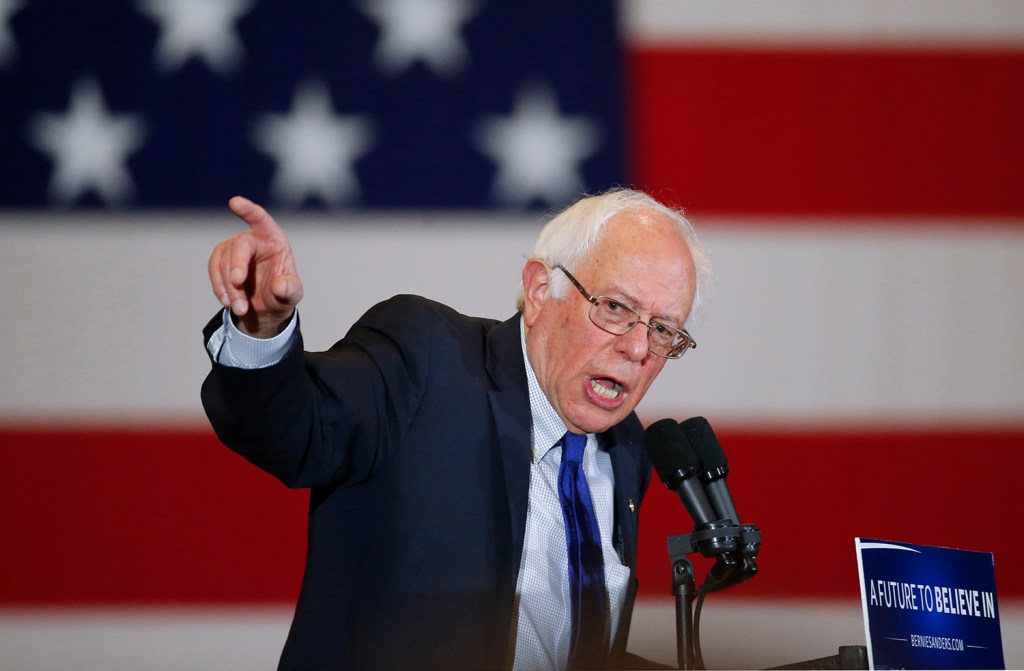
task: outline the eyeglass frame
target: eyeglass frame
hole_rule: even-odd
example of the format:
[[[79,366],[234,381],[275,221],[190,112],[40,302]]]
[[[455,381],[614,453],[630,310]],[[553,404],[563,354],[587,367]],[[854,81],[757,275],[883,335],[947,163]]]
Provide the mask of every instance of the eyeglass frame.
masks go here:
[[[687,331],[658,321],[654,318],[650,320],[659,326],[672,330],[684,338],[677,356],[663,354],[652,348],[650,339],[653,332],[652,323],[644,322],[640,319],[641,315],[637,310],[619,300],[606,296],[592,296],[567,269],[561,263],[554,266],[563,272],[570,281],[577,289],[592,305],[588,314],[590,321],[596,326],[607,333],[617,336],[625,335],[633,330],[637,324],[641,324],[648,328],[648,350],[655,355],[670,360],[679,359],[690,349],[696,349],[697,345],[696,341]],[[609,302],[614,303],[634,314],[637,318],[621,333],[616,333],[607,329],[595,320],[593,314],[602,299]]]

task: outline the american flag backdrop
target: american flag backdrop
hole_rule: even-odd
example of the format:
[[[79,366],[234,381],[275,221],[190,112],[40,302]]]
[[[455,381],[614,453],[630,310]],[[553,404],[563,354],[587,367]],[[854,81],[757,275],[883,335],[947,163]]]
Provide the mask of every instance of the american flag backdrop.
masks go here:
[[[1024,453],[1024,4],[1011,0],[692,1],[378,0],[289,3],[273,0],[0,0],[0,529],[0,669],[245,669],[274,667],[286,633],[304,562],[306,492],[289,490],[220,446],[205,422],[197,395],[208,365],[199,330],[219,306],[207,287],[205,260],[216,242],[240,230],[225,205],[238,192],[266,204],[291,237],[307,292],[301,308],[307,346],[326,349],[369,305],[398,292],[421,293],[473,314],[505,319],[512,313],[521,265],[547,215],[583,193],[632,184],[687,210],[712,252],[715,276],[707,305],[691,329],[701,346],[666,369],[640,407],[643,420],[708,416],[730,457],[730,485],[741,515],[764,532],[760,576],[705,604],[701,633],[705,660],[711,668],[761,668],[827,655],[864,640],[853,538],[861,536],[994,552],[1006,666],[1024,666],[1024,579],[1016,568],[1024,547],[1015,530]],[[665,536],[691,530],[681,503],[655,481],[642,509],[640,597],[630,648],[671,664],[676,650]]]

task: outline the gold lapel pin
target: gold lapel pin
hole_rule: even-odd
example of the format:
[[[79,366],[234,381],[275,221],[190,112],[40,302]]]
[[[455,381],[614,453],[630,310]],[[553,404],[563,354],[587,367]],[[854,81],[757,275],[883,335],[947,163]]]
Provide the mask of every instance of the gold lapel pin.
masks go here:
[[[629,498],[628,503],[628,507],[631,513],[635,513],[635,504],[633,500]]]

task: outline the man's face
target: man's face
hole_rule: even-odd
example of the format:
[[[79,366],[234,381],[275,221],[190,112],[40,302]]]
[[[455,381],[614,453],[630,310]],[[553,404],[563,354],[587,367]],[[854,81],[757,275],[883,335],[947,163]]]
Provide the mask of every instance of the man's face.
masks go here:
[[[667,360],[648,351],[648,329],[639,323],[628,334],[617,336],[604,331],[589,320],[590,302],[571,285],[561,301],[550,295],[549,287],[553,273],[562,273],[532,258],[524,269],[527,352],[541,388],[569,430],[580,434],[606,431],[633,411]],[[696,281],[693,261],[683,238],[661,214],[653,213],[619,213],[606,227],[598,243],[578,268],[569,270],[591,295],[610,297],[638,311],[645,323],[653,317],[682,329],[692,303]]]

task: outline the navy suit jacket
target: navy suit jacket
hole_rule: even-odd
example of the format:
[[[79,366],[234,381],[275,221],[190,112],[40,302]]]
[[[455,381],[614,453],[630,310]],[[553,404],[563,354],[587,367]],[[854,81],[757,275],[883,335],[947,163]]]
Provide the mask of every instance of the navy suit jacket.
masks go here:
[[[518,315],[504,322],[463,316],[443,305],[419,297],[399,296],[373,307],[330,351],[304,353],[300,339],[279,364],[258,371],[215,366],[203,384],[202,401],[215,431],[226,445],[291,487],[311,487],[306,568],[294,619],[281,660],[281,669],[509,668],[514,651],[515,589],[523,549],[531,455],[531,416]],[[608,664],[617,665],[624,651],[636,585],[637,513],[652,470],[643,449],[641,423],[634,415],[599,437],[599,445],[610,454],[615,476],[615,543],[623,563],[633,570],[625,613]],[[206,327],[206,340],[221,324],[219,315]]]

